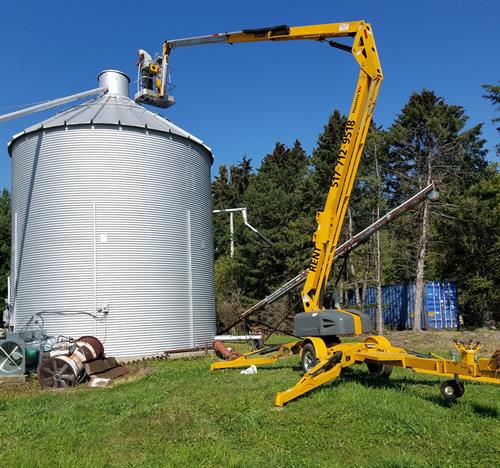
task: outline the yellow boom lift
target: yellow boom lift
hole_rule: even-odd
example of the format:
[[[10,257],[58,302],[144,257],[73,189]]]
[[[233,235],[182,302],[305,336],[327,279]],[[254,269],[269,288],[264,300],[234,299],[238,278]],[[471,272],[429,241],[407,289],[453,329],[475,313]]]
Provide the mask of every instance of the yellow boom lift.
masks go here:
[[[172,50],[178,47],[220,43],[233,44],[267,41],[310,40],[328,43],[335,48],[352,53],[361,68],[345,128],[341,146],[323,211],[316,213],[318,227],[313,236],[314,248],[302,294],[304,312],[296,314],[294,335],[303,338],[293,342],[264,348],[244,355],[230,361],[213,362],[210,370],[273,364],[280,358],[292,354],[300,354],[304,375],[294,387],[277,394],[276,405],[280,406],[339,376],[343,368],[356,364],[366,363],[371,374],[375,376],[388,376],[394,366],[412,369],[416,372],[451,378],[441,385],[441,394],[450,402],[464,395],[464,386],[460,379],[500,384],[500,350],[490,358],[478,358],[479,342],[455,343],[461,357],[456,360],[448,360],[435,355],[421,355],[394,346],[383,336],[369,336],[361,342],[341,343],[339,337],[366,334],[373,332],[373,323],[370,317],[357,311],[334,309],[326,310],[322,303],[323,291],[329,277],[338,240],[383,76],[371,25],[363,21],[346,22],[294,27],[280,26],[165,41],[162,53],[154,61],[144,59],[145,55],[139,57],[139,88],[136,101],[164,108],[174,104],[173,97],[169,95],[168,64]],[[352,45],[335,42],[331,38],[352,38]]]

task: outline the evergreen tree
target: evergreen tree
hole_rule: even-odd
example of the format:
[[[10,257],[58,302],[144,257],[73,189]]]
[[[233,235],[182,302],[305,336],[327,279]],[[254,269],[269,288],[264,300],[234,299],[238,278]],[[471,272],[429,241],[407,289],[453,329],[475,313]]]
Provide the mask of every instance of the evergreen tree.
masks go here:
[[[11,199],[10,194],[7,189],[4,189],[1,194],[0,199],[0,297],[5,298],[7,297],[7,279],[10,273],[11,241]]]
[[[237,246],[238,258],[244,265],[245,279],[242,287],[246,295],[254,299],[261,299],[274,287],[280,285],[283,281],[296,274],[301,268],[310,239],[310,233],[304,234],[297,220],[302,216],[305,178],[307,173],[308,159],[298,140],[291,149],[280,143],[276,143],[274,151],[263,159],[261,166],[250,182],[245,194],[244,203],[248,208],[252,223],[275,244],[270,248],[248,230],[239,231],[240,239]]]
[[[401,276],[410,275],[410,269],[414,269],[414,276],[416,283],[416,295],[414,315],[414,329],[419,330],[422,305],[426,261],[434,252],[433,240],[441,241],[437,232],[439,225],[438,216],[446,216],[456,210],[461,193],[479,180],[486,164],[485,159],[484,140],[480,138],[481,128],[480,124],[466,131],[465,125],[468,118],[461,106],[449,105],[432,91],[425,90],[413,94],[389,130],[387,140],[393,176],[389,184],[395,202],[400,203],[411,194],[423,188],[433,180],[437,182],[441,196],[439,204],[433,207],[426,201],[421,205],[418,216],[404,225],[398,224],[399,231],[398,242],[405,255],[401,257],[401,263],[408,265],[406,271]]]
[[[316,148],[313,151],[311,161],[312,170],[309,188],[311,191],[313,203],[316,211],[322,209],[328,190],[334,169],[337,162],[340,148],[341,147],[345,124],[347,119],[338,110],[334,110],[324,128],[323,133],[319,135]]]
[[[435,270],[444,278],[456,278],[459,288],[459,300],[460,310],[467,326],[480,326],[487,325],[493,322],[500,323],[500,177],[496,165],[491,164],[484,172],[480,181],[466,190],[457,203],[453,215],[441,217],[437,231],[442,241],[434,253]]]
[[[494,165],[487,168],[480,124],[466,130],[467,117],[462,107],[448,104],[432,91],[425,90],[411,96],[389,130],[385,132],[373,125],[369,131],[340,242],[375,221],[377,216],[402,203],[432,180],[436,181],[440,195],[440,202],[417,207],[351,253],[345,268],[341,273],[342,261],[337,262],[332,273],[333,278],[341,277],[341,289],[356,286],[363,292],[367,287],[381,283],[418,281],[422,290],[425,279],[439,280],[456,279],[459,287],[460,310],[467,324],[480,324],[492,319],[500,321],[498,285],[500,249],[498,235],[499,177]],[[316,228],[315,213],[322,210],[333,170],[337,159],[345,119],[337,110],[331,115],[310,160],[297,140],[291,149],[280,143],[263,160],[257,173],[253,174],[248,159],[228,169],[222,166],[213,183],[214,208],[248,206],[250,222],[275,243],[271,249],[244,226],[240,218],[236,217],[236,257],[232,259],[228,256],[229,233],[227,216],[215,216],[215,238],[217,247],[216,276],[218,308],[222,322],[230,321],[249,304],[260,299],[305,268],[312,249],[311,235]]]
[[[489,100],[493,103],[497,112],[500,112],[500,85],[484,84],[486,85],[482,85],[483,89],[487,92],[482,96]],[[500,117],[496,117],[491,120],[495,124],[500,124]],[[496,146],[497,156],[500,156],[500,142]],[[496,128],[499,135],[500,135],[500,125]]]
[[[212,189],[213,209],[219,209],[236,208],[241,207],[242,201],[252,175],[252,171],[251,160],[244,155],[241,162],[230,166],[229,175],[226,165],[219,166],[219,172],[212,182]],[[228,214],[221,213],[219,214],[214,214],[214,226],[215,258],[229,254],[230,235]]]

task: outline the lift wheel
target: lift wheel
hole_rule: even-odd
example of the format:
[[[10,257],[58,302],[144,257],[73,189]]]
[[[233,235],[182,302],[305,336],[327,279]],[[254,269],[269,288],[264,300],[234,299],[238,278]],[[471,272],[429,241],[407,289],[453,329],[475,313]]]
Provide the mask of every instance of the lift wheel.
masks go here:
[[[312,343],[307,343],[303,348],[302,352],[301,361],[301,367],[304,373],[308,372],[317,365],[318,362],[314,346]]]
[[[462,396],[464,395],[465,389],[464,385],[462,382],[455,380],[448,380],[443,382],[440,388],[441,394],[445,400],[451,403]]]
[[[368,372],[369,370],[369,376],[373,378],[389,378],[392,372],[393,368],[392,366],[375,362],[367,362]]]

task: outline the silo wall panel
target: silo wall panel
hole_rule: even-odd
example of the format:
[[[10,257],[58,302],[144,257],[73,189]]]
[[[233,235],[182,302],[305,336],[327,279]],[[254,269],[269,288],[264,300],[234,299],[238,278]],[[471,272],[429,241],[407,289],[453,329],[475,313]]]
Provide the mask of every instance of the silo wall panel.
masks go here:
[[[56,178],[57,169],[53,172],[47,163],[46,154],[58,151],[51,140],[41,133],[28,135],[17,145],[13,165],[13,195],[12,276],[12,292],[14,299],[15,321],[16,329],[23,329],[35,320],[45,329],[54,329],[55,334],[75,335],[93,333],[93,321],[88,314],[92,312],[93,272],[92,252],[92,211],[78,197],[68,196],[71,186],[63,173],[61,180]]]

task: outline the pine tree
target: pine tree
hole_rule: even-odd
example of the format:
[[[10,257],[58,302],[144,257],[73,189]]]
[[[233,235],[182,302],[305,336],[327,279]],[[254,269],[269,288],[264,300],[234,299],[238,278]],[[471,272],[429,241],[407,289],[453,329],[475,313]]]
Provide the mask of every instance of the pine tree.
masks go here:
[[[238,243],[238,258],[244,265],[245,283],[242,287],[247,295],[255,299],[261,299],[272,289],[290,277],[295,275],[300,268],[305,257],[304,246],[309,243],[310,233],[305,238],[297,221],[302,213],[304,186],[308,163],[308,158],[297,140],[291,150],[281,143],[276,143],[274,150],[263,159],[261,166],[251,181],[245,193],[244,202],[249,211],[253,224],[267,236],[274,244],[272,248],[268,247],[249,230],[240,231],[241,238]]]
[[[230,166],[229,175],[226,165],[219,166],[219,172],[212,182],[212,189],[213,209],[219,209],[236,208],[241,207],[242,201],[252,175],[252,169],[251,160],[244,156],[240,162]],[[214,215],[214,232],[215,254],[216,259],[223,255],[227,255],[229,251],[230,238],[229,221],[227,214],[220,213]]]
[[[7,279],[10,273],[11,241],[11,199],[10,194],[7,189],[4,189],[1,194],[0,199],[0,297],[5,298],[7,297]]]
[[[415,269],[416,295],[414,315],[414,330],[420,330],[426,260],[429,256],[428,248],[432,251],[432,243],[438,223],[431,211],[443,215],[455,208],[460,193],[477,181],[485,167],[484,140],[480,139],[481,125],[465,130],[466,117],[463,107],[445,103],[444,99],[436,95],[433,91],[425,90],[413,94],[388,132],[388,144],[393,176],[389,184],[395,202],[400,203],[411,194],[423,188],[433,180],[437,181],[441,196],[440,204],[432,208],[427,200],[421,206],[413,228],[402,230],[399,239],[405,247],[408,259],[416,259],[406,263]]]
[[[485,84],[481,86],[486,92],[483,97],[491,101],[495,107],[496,111],[500,113],[500,85]],[[500,117],[496,117],[491,120],[495,124],[500,124]],[[500,142],[496,146],[497,157],[500,156]],[[498,133],[500,136],[500,125],[496,128]]]
[[[311,164],[312,168],[310,189],[313,195],[312,201],[316,207],[316,211],[322,209],[335,166],[337,162],[346,121],[346,117],[341,114],[338,110],[334,110],[324,128],[323,133],[319,135],[316,148],[312,151]]]
[[[482,174],[481,180],[467,189],[456,201],[453,213],[442,216],[437,227],[437,232],[442,241],[434,252],[433,267],[438,275],[444,278],[456,278],[459,289],[459,306],[466,325],[471,326],[485,326],[493,322],[500,323],[500,245],[500,175],[495,164],[491,164]]]

